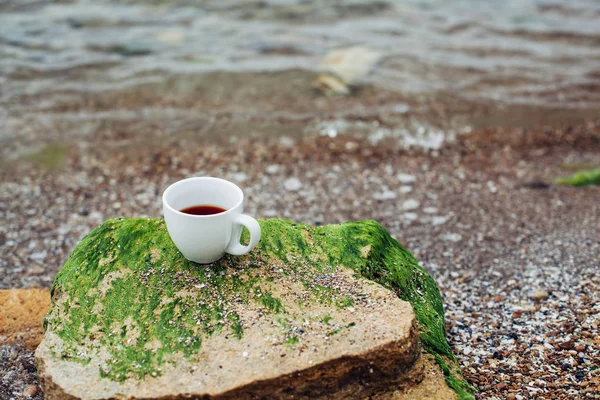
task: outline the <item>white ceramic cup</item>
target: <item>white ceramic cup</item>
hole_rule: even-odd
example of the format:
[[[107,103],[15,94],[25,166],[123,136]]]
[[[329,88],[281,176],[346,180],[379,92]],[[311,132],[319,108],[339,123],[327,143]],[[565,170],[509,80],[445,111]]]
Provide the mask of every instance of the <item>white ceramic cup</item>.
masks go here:
[[[251,251],[259,242],[261,235],[261,228],[255,219],[243,213],[244,196],[242,190],[234,184],[226,180],[210,177],[196,177],[182,180],[175,183],[168,187],[163,194],[163,211],[168,233],[177,247],[188,260],[203,264],[214,262],[222,257],[226,253],[234,255],[242,255]],[[206,215],[193,215],[179,211],[197,205],[210,205],[220,207],[227,210],[218,214]],[[250,240],[248,245],[241,245],[240,240],[243,225],[250,233]]]

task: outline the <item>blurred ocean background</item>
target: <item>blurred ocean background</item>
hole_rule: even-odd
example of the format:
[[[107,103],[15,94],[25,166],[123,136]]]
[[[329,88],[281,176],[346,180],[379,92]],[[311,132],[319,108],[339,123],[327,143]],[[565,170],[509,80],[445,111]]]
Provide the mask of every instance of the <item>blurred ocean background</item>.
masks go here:
[[[411,94],[441,90],[456,91],[467,96],[512,102],[576,106],[598,106],[600,102],[600,2],[594,0],[562,1],[511,0],[507,1],[454,0],[350,1],[222,1],[161,0],[119,1],[95,0],[50,1],[0,1],[0,57],[1,101],[5,104],[19,95],[53,91],[100,90],[159,79],[165,72],[182,73],[205,71],[268,71],[298,68],[312,70],[318,68],[320,58],[331,49],[359,45],[379,51],[385,59],[367,81]],[[83,68],[95,70],[94,80],[81,83],[76,72]]]
[[[439,92],[470,101],[571,110],[600,109],[600,2],[593,0],[564,1],[534,0],[486,1],[475,0],[333,1],[247,1],[137,0],[121,1],[98,0],[0,1],[0,119],[0,138],[7,158],[16,150],[15,135],[26,137],[26,127],[52,125],[54,112],[60,112],[60,121],[77,120],[79,132],[85,132],[88,119],[123,120],[140,117],[140,112],[189,123],[183,127],[191,129],[200,125],[195,107],[170,107],[169,98],[199,98],[219,101],[226,108],[237,100],[228,96],[241,86],[252,86],[242,97],[271,96],[282,110],[290,102],[272,95],[279,90],[294,97],[293,88],[305,85],[303,81],[286,86],[295,76],[324,69],[321,60],[332,50],[359,46],[379,56],[376,66],[357,83],[396,92],[407,99]],[[443,126],[424,120],[403,122],[396,132],[380,132],[370,126],[338,118],[316,123],[302,131],[331,135],[351,131],[372,135],[372,139],[428,131],[431,137],[423,141],[424,147],[438,147],[445,136],[471,130],[467,120]],[[139,107],[135,116],[113,99],[103,101],[116,107],[109,110],[92,101],[86,109],[85,98],[112,92],[143,106],[148,92],[165,95],[162,107]],[[383,104],[377,112],[405,114],[412,105],[399,101]],[[254,73],[286,71],[301,71],[263,83]],[[300,110],[292,105],[283,118],[311,119],[311,110]],[[217,88],[193,82],[205,72],[209,82],[221,82]],[[274,110],[232,110],[269,116]],[[280,134],[280,129],[263,129],[268,136]],[[378,108],[374,103],[363,107]]]

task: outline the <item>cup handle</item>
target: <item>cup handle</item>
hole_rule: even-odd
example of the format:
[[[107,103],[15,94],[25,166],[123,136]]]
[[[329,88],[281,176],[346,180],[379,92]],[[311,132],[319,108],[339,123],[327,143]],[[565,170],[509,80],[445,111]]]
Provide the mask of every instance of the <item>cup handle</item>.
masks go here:
[[[244,245],[240,244],[240,236],[233,237],[225,251],[230,254],[235,255],[242,255],[247,253],[256,247],[260,240],[261,234],[261,230],[260,226],[256,220],[248,215],[239,213],[236,213],[233,218],[233,223],[241,225],[247,228],[250,233],[250,240],[248,245]]]

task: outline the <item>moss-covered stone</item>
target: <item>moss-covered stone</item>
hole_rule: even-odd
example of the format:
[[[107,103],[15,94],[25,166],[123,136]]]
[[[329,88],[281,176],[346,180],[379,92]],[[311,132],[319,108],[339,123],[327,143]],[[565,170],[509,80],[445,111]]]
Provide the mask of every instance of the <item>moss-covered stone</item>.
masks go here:
[[[277,316],[286,346],[296,346],[300,340],[296,333],[303,317],[300,311],[306,302],[337,308],[348,308],[361,301],[360,294],[344,290],[330,280],[340,266],[352,269],[357,275],[372,280],[393,291],[402,299],[411,303],[419,323],[421,344],[424,350],[432,354],[446,375],[446,382],[462,398],[471,398],[469,387],[462,377],[450,348],[445,339],[444,314],[441,297],[434,281],[418,264],[414,258],[375,221],[366,221],[316,227],[278,219],[260,220],[264,236],[256,250],[244,257],[227,257],[207,267],[195,264],[183,258],[170,239],[162,219],[111,219],[95,229],[80,242],[56,277],[52,290],[54,304],[45,321],[45,328],[59,336],[64,343],[54,356],[86,364],[90,359],[90,343],[99,343],[110,353],[99,367],[102,375],[114,381],[160,375],[162,366],[177,354],[192,359],[207,338],[218,335],[240,339],[244,336],[244,322],[238,312],[240,303],[260,305],[261,312]],[[297,304],[287,304],[280,299],[276,284],[281,275],[301,284],[308,294]],[[329,311],[315,319],[314,323],[323,324],[332,335],[354,326],[351,321],[336,321]]]

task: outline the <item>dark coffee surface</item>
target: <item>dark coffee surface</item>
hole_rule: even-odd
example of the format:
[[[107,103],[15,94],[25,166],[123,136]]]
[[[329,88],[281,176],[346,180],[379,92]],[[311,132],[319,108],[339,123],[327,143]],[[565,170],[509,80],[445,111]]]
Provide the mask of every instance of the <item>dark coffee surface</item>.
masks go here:
[[[212,215],[221,213],[226,211],[226,209],[217,206],[209,205],[197,205],[189,207],[180,210],[180,211],[187,214],[196,215]]]

